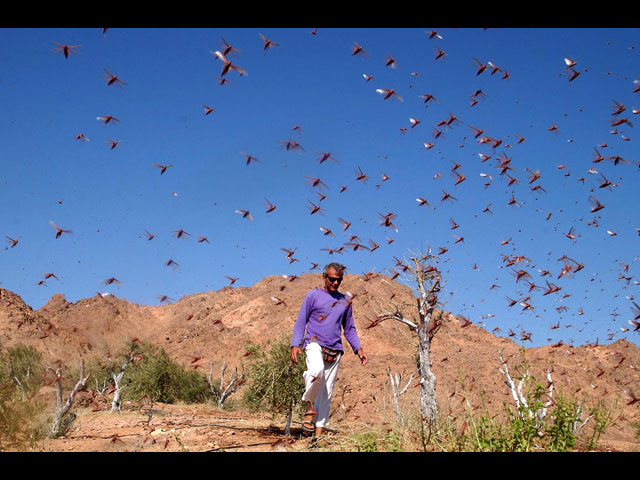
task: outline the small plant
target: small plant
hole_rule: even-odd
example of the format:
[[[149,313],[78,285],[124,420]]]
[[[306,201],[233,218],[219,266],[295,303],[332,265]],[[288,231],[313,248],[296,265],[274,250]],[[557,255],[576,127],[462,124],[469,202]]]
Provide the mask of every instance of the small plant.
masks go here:
[[[575,398],[568,398],[559,393],[554,396],[554,386],[550,371],[547,372],[547,384],[543,385],[530,375],[523,350],[523,363],[519,368],[521,375],[517,384],[512,378],[507,365],[500,354],[501,366],[499,370],[505,377],[515,402],[515,406],[505,404],[506,422],[502,425],[496,424],[489,416],[488,411],[483,417],[475,418],[469,408],[467,421],[471,427],[469,438],[473,439],[474,448],[483,451],[508,451],[527,452],[540,450],[558,452],[576,449],[584,427],[589,421],[594,420],[592,434],[585,443],[587,451],[593,449],[604,430],[611,424],[613,416],[612,410],[604,406],[602,402],[591,408],[589,415],[583,418],[585,408],[583,403]]]
[[[360,434],[354,435],[355,446],[356,452],[377,452],[379,448],[379,444],[378,437],[375,433],[371,432],[368,432]]]
[[[389,432],[384,439],[385,450],[389,452],[403,452],[403,441],[400,435],[395,432]]]
[[[594,449],[601,436],[608,427],[613,423],[615,415],[615,410],[613,406],[607,407],[601,399],[591,411],[594,422],[592,429],[592,433],[587,442],[586,449],[590,451]]]

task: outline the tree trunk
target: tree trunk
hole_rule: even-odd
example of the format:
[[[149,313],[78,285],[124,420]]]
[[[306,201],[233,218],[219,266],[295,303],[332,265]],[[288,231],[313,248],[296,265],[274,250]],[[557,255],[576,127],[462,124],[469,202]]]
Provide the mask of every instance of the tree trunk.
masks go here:
[[[122,407],[120,398],[121,396],[121,390],[120,381],[123,371],[120,375],[113,374],[114,384],[115,389],[113,398],[112,403],[111,414],[115,411],[120,411]]]
[[[84,359],[81,358],[80,379],[69,395],[66,402],[63,404],[62,394],[61,377],[60,369],[55,370],[56,378],[56,391],[57,407],[55,413],[53,424],[49,431],[49,436],[52,438],[57,438],[64,434],[69,425],[75,417],[71,415],[67,418],[67,414],[71,408],[76,395],[79,390],[85,387],[89,374],[85,378],[84,374],[85,370]]]
[[[416,257],[411,257],[415,267],[411,269],[415,279],[420,296],[416,300],[417,311],[419,318],[418,325],[406,318],[397,305],[394,311],[388,312],[378,315],[376,321],[379,322],[391,318],[410,327],[418,335],[419,371],[421,388],[420,399],[420,406],[423,427],[429,431],[435,426],[438,420],[438,409],[436,391],[436,377],[431,370],[430,350],[431,342],[443,322],[442,313],[435,308],[438,303],[437,296],[440,290],[440,274],[437,269],[425,263],[429,258],[434,258],[430,253]],[[430,282],[427,287],[424,282]]]
[[[120,411],[122,407],[121,402],[121,392],[124,387],[120,385],[123,377],[128,366],[133,358],[133,352],[131,352],[128,357],[124,362],[118,374],[113,371],[112,375],[114,382],[115,393],[112,402],[111,414],[115,411]]]
[[[287,420],[285,428],[285,432],[284,432],[286,436],[290,436],[290,426],[292,421],[293,413],[293,403],[289,406],[289,410],[287,416]]]
[[[438,409],[436,393],[436,377],[431,370],[430,349],[432,337],[428,333],[430,321],[423,321],[418,329],[419,345],[419,363],[421,390],[420,399],[420,405],[422,417],[422,421],[425,426],[433,425],[437,422],[438,416]],[[430,320],[431,314],[426,317]]]

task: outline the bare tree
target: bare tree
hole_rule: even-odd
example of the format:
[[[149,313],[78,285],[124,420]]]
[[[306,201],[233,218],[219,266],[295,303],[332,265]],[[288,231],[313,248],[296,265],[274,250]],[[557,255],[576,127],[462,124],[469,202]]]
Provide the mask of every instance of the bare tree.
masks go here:
[[[230,382],[225,387],[224,382],[224,378],[227,367],[226,360],[224,360],[221,369],[221,376],[219,386],[216,386],[213,381],[213,362],[210,362],[210,369],[208,377],[208,382],[210,389],[216,400],[218,407],[223,408],[224,404],[228,397],[235,393],[246,380],[244,369],[242,369],[242,373],[239,375],[236,367],[234,375]]]
[[[61,383],[62,377],[60,368],[55,369],[49,367],[50,370],[54,371],[55,376],[57,407],[55,413],[54,421],[52,425],[49,433],[52,438],[57,438],[63,434],[75,417],[66,417],[72,405],[76,395],[79,390],[85,387],[90,374],[85,377],[84,373],[85,369],[83,357],[81,359],[80,376],[79,380],[69,395],[66,402],[63,403],[62,394],[62,388]]]
[[[394,404],[394,408],[396,415],[397,420],[400,424],[402,421],[402,414],[400,409],[399,400],[400,396],[404,394],[411,383],[415,376],[413,373],[410,378],[402,389],[400,386],[400,382],[402,381],[402,374],[398,373],[394,376],[391,371],[387,366],[387,372],[390,378],[392,393]]]
[[[132,344],[131,350],[126,357],[118,372],[114,370],[111,372],[114,384],[113,390],[114,394],[112,402],[111,414],[115,411],[120,411],[122,407],[121,397],[122,391],[127,385],[122,385],[122,379],[124,375],[129,364],[134,360],[135,350],[135,344]]]
[[[423,426],[429,427],[437,423],[438,415],[438,407],[436,393],[436,378],[431,370],[430,349],[434,337],[443,322],[442,311],[436,309],[438,302],[438,294],[441,288],[441,274],[435,266],[429,265],[430,260],[437,257],[431,254],[430,248],[427,254],[415,255],[410,258],[413,265],[404,265],[403,270],[410,273],[412,280],[416,282],[419,295],[413,308],[417,308],[418,319],[409,319],[404,314],[400,305],[393,304],[393,310],[378,315],[374,323],[378,323],[388,319],[392,319],[406,325],[418,335],[419,371],[421,388],[420,405]]]
[[[95,380],[96,388],[97,389],[95,389],[98,394],[103,394],[107,391],[107,387],[108,388],[106,379],[103,379],[103,383],[101,387],[100,386],[97,379],[93,379]]]

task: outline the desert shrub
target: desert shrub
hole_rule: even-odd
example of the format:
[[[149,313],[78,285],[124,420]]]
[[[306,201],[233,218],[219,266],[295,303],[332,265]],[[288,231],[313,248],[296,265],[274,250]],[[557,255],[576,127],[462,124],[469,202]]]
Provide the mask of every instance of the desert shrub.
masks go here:
[[[24,388],[25,392],[31,394],[37,391],[41,386],[43,381],[44,369],[42,365],[42,356],[34,347],[19,344],[9,349],[2,355],[2,364],[0,376],[3,380],[9,377]]]
[[[289,425],[293,412],[303,414],[305,405],[301,398],[305,388],[302,374],[306,368],[305,355],[299,355],[296,365],[290,360],[290,338],[285,337],[274,342],[267,354],[264,346],[249,344],[246,349],[251,353],[252,362],[248,367],[248,377],[250,381],[243,398],[245,404],[253,411],[268,411],[274,415],[281,414],[287,415]]]
[[[363,433],[354,435],[355,447],[356,451],[361,452],[377,452],[379,448],[380,441],[377,434],[372,432],[367,432]]]
[[[568,399],[558,394],[555,400],[555,405],[551,414],[550,420],[545,427],[543,434],[547,437],[547,443],[549,451],[567,451],[572,449],[576,446],[577,436],[579,432],[579,428],[583,421],[582,416],[582,411],[583,407],[578,401]]]
[[[138,360],[129,366],[123,379],[126,386],[123,390],[123,397],[129,400],[138,401],[147,396],[152,402],[173,403],[180,401],[191,403],[203,402],[211,396],[205,376],[195,371],[187,371],[179,364],[168,356],[164,349],[151,344],[142,343],[139,348]]]
[[[568,397],[557,391],[550,403],[548,390],[533,377],[526,374],[524,386],[524,402],[517,407],[509,404],[504,405],[504,420],[495,420],[485,407],[483,414],[474,413],[467,402],[468,409],[462,425],[454,435],[448,436],[455,439],[455,448],[461,450],[501,452],[522,452],[541,451],[564,452],[578,449],[592,450],[603,432],[611,424],[613,417],[613,409],[604,405],[602,400],[587,408],[584,401],[574,397]]]
[[[179,399],[187,403],[199,403],[204,402],[211,398],[212,396],[206,377],[202,374],[194,370],[184,370],[180,378]]]
[[[43,382],[43,368],[41,362],[41,355],[32,347],[19,344],[0,354],[0,451],[9,448],[20,450],[34,445],[36,441],[44,437],[45,433],[44,421],[42,417],[44,406],[42,402],[37,399],[36,395]]]
[[[614,407],[605,405],[604,400],[599,400],[596,405],[591,408],[591,413],[593,420],[592,432],[586,442],[586,450],[593,450],[596,446],[601,436],[608,427],[613,423],[616,412]]]

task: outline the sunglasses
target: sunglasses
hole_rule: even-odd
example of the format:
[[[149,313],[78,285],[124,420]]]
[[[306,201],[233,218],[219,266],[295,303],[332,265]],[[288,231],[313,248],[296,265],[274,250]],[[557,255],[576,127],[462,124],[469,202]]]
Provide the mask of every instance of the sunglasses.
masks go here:
[[[343,278],[341,277],[331,277],[327,275],[325,275],[323,276],[331,282],[331,283],[338,282],[338,283],[342,282]]]

